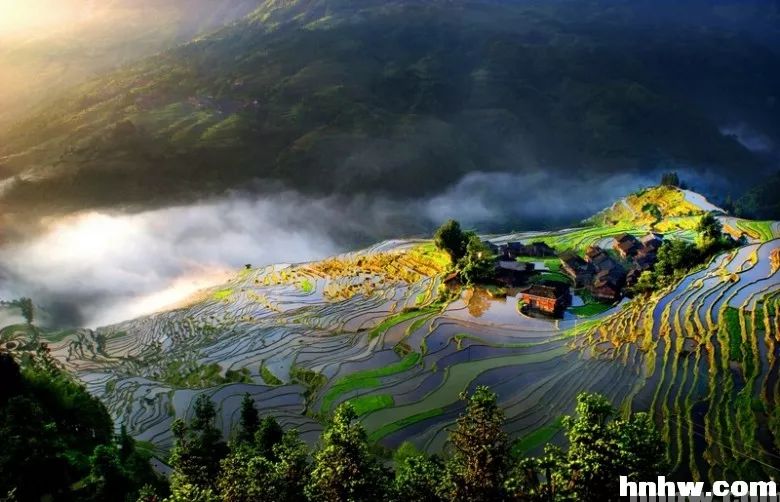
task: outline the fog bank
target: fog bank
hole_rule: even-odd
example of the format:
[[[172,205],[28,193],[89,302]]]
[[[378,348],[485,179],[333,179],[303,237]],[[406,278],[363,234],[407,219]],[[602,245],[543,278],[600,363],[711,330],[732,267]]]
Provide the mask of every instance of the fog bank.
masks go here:
[[[314,260],[367,245],[382,239],[428,235],[443,221],[455,217],[466,227],[485,232],[537,229],[572,225],[606,207],[625,194],[656,182],[659,173],[618,175],[595,182],[584,177],[539,171],[528,174],[474,172],[430,199],[396,200],[366,196],[311,198],[292,190],[279,189],[271,193],[231,193],[217,200],[128,214],[93,211],[57,218],[44,223],[43,233],[0,246],[0,300],[29,296],[44,310],[52,325],[97,327],[154,312],[178,303],[200,289],[220,283],[245,264],[260,266],[275,263],[293,263]],[[723,181],[697,173],[699,183],[718,184]]]

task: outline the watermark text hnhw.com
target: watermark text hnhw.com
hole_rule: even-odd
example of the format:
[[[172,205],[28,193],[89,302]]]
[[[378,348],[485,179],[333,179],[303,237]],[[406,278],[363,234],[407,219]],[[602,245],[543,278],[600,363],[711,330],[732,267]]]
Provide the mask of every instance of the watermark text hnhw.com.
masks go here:
[[[664,476],[660,476],[654,481],[629,481],[626,476],[620,476],[620,498],[627,497],[633,500],[666,500],[670,501],[677,500],[703,501],[718,500],[737,500],[778,501],[776,481],[760,481],[756,482],[736,481],[732,482],[722,481],[715,481],[709,489],[703,482],[683,481],[668,481]]]

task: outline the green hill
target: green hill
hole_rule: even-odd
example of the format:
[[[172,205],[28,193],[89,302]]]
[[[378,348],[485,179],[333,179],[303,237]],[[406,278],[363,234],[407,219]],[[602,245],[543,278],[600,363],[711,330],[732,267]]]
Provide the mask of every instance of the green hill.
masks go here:
[[[780,57],[753,39],[735,36],[728,28],[693,30],[655,20],[642,27],[639,7],[615,11],[606,3],[589,6],[585,17],[577,3],[368,1],[358,4],[328,0],[284,2],[267,1],[251,15],[225,29],[114,72],[53,98],[0,137],[0,173],[7,179],[0,201],[13,211],[23,207],[26,214],[129,204],[167,204],[249,185],[254,180],[276,181],[310,193],[383,194],[401,198],[436,193],[472,170],[519,172],[544,166],[553,174],[576,167],[588,173],[620,173],[673,163],[708,167],[717,173],[754,172],[764,161],[718,129],[733,116],[743,116],[773,135],[771,111],[755,100],[780,88]],[[741,76],[761,73],[760,77],[736,88],[728,83]],[[692,60],[686,56],[692,48],[708,57]],[[614,15],[626,16],[625,22],[615,23]]]

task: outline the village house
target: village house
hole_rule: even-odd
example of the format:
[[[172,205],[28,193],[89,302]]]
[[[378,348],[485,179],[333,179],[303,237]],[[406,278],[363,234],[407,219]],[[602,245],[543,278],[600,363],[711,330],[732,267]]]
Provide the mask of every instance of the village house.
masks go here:
[[[626,280],[626,272],[623,266],[615,260],[605,251],[599,247],[595,246],[590,246],[586,251],[585,256],[585,260],[593,268],[595,275],[592,283],[587,286],[592,295],[601,300],[614,301],[618,299]]]
[[[626,285],[635,285],[643,271],[651,270],[657,259],[657,252],[660,248],[663,242],[662,235],[655,233],[650,233],[639,240],[641,246],[633,257],[630,269],[626,278]]]
[[[495,280],[506,287],[516,287],[524,284],[528,282],[529,276],[533,273],[535,268],[533,263],[522,263],[515,261],[498,260],[496,264]]]
[[[562,268],[567,275],[572,279],[575,287],[583,287],[589,284],[593,278],[593,270],[589,263],[588,263],[575,253],[571,251],[565,251],[559,255]]]
[[[591,286],[588,288],[591,294],[597,299],[602,301],[613,302],[618,300],[621,295],[621,287],[615,282],[613,278],[609,277],[607,273],[603,273],[598,275]]]
[[[554,282],[543,284],[534,284],[520,291],[520,298],[525,304],[529,308],[553,315],[561,313],[566,308],[571,305],[571,296],[568,285]]]
[[[487,240],[482,240],[481,242],[483,246],[487,247],[494,255],[498,255],[499,253],[499,246],[498,246],[492,242]]]
[[[545,243],[540,241],[527,244],[517,241],[515,242],[508,242],[497,246],[496,254],[502,259],[513,260],[519,257],[553,257],[556,255],[554,249]]]
[[[540,241],[536,241],[538,242],[533,242],[525,246],[525,256],[536,257],[552,257],[556,256],[555,249],[550,246],[544,242]]]
[[[651,251],[656,252],[661,246],[663,242],[663,238],[661,234],[651,232],[640,239],[641,244],[646,251],[653,250]]]
[[[513,260],[520,256],[523,256],[523,252],[525,247],[521,242],[509,242],[498,245],[498,251],[497,253],[500,258],[506,260]]]
[[[613,243],[613,247],[619,254],[622,258],[627,259],[635,255],[643,245],[632,235],[625,233],[614,238]]]

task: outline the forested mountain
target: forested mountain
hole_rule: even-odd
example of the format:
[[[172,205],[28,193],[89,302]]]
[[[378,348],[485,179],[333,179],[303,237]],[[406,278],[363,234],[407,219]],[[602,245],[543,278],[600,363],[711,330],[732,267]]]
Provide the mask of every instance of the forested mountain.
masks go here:
[[[52,4],[45,0],[12,7],[34,16],[33,26],[27,27],[8,21],[7,31],[0,20],[0,129],[7,126],[42,99],[60,94],[63,90],[140,59],[189,41],[196,36],[214,31],[246,15],[260,4],[260,0],[227,0],[220,2],[205,0],[173,0],[162,2],[151,0],[105,0],[98,2],[79,0],[58,0]],[[35,7],[56,12],[34,13]]]
[[[103,76],[52,98],[0,136],[1,203],[5,213],[29,216],[96,207],[164,205],[220,193],[227,189],[286,185],[311,194],[379,194],[398,199],[432,194],[474,172],[524,172],[541,169],[560,177],[582,172],[595,176],[650,170],[675,165],[729,179],[737,189],[752,184],[776,155],[780,56],[776,50],[777,2],[739,3],[739,16],[731,15],[737,3],[688,3],[657,10],[648,2],[427,1],[305,1],[266,1],[250,15],[220,31]]]

